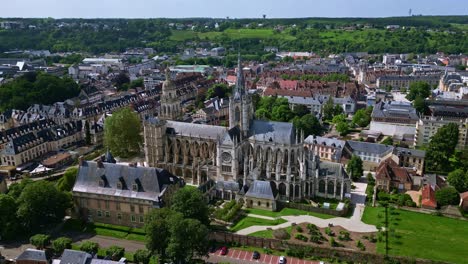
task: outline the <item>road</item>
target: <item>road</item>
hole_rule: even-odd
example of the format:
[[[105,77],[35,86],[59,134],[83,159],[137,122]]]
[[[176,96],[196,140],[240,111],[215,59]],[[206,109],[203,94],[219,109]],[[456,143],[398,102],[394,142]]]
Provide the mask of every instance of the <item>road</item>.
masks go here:
[[[218,263],[222,262],[223,264],[227,262],[233,264],[257,264],[261,263],[268,264],[278,264],[279,256],[270,255],[262,254],[260,255],[260,259],[256,260],[252,259],[253,252],[239,250],[237,249],[229,249],[227,255],[222,256],[220,250],[218,250],[214,253],[209,254],[208,262]],[[297,258],[287,257],[287,264],[318,264],[321,262],[317,261],[303,260]]]

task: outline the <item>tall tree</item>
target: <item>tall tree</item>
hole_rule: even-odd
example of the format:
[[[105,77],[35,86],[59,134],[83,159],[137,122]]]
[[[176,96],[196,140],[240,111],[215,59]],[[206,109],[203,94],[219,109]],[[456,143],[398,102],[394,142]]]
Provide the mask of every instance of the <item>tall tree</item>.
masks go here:
[[[181,188],[175,192],[172,198],[171,203],[171,209],[182,214],[186,218],[190,218],[199,220],[202,224],[209,225],[208,208],[206,203],[202,194],[198,189],[190,188]]]
[[[46,225],[60,222],[64,218],[66,209],[71,208],[71,197],[65,193],[58,190],[52,183],[44,181],[37,181],[25,187],[18,200],[18,205],[19,203],[17,214],[19,219],[21,219],[24,226],[27,230],[36,230]]]
[[[129,108],[123,108],[112,115],[105,120],[104,131],[104,143],[114,155],[126,158],[136,155],[140,152],[140,147],[142,143],[142,136],[140,135],[141,129],[141,124],[138,115]]]
[[[363,174],[363,163],[360,157],[356,155],[353,155],[349,162],[348,162],[346,170],[350,176],[351,176],[353,181],[358,181],[361,177]]]

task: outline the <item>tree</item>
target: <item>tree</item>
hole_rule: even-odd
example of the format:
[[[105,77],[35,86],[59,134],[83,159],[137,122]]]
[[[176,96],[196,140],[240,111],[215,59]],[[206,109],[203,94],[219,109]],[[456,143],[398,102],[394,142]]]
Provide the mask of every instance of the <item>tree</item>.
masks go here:
[[[145,222],[146,244],[147,249],[154,253],[164,256],[165,250],[168,244],[170,236],[169,224],[169,220],[175,212],[167,208],[163,208],[161,209],[155,209],[150,211],[146,216]]]
[[[71,167],[67,169],[62,177],[58,180],[57,185],[58,190],[68,192],[70,192],[72,189],[76,180],[76,177],[78,173],[78,168],[76,167]]]
[[[134,256],[134,262],[137,264],[149,264],[149,263],[151,259],[151,252],[147,250],[143,249],[139,249],[135,251]]]
[[[85,141],[86,145],[91,145],[91,140],[90,125],[88,121],[86,119],[85,124]]]
[[[393,138],[390,136],[386,137],[381,143],[381,144],[388,145],[393,145]]]
[[[468,172],[462,169],[457,169],[457,170],[450,172],[447,179],[448,183],[455,188],[458,192],[462,193],[463,192],[468,191]]]
[[[306,137],[310,135],[321,135],[323,130],[323,129],[318,119],[314,115],[310,114],[307,114],[301,117],[296,116],[292,121],[296,129],[303,131],[304,131],[304,137]]]
[[[412,101],[416,99],[418,97],[420,97],[424,99],[430,96],[432,90],[430,84],[426,82],[422,81],[418,81],[410,84],[409,91],[406,97],[408,100]]]
[[[186,218],[190,218],[199,220],[202,224],[209,225],[208,208],[206,203],[202,194],[198,189],[192,188],[181,188],[175,192],[172,198],[171,203],[171,209],[182,214]]]
[[[142,138],[140,134],[141,126],[138,115],[129,108],[124,108],[115,112],[105,120],[104,131],[104,141],[106,145],[114,155],[125,158],[131,157],[139,153],[142,142]]]
[[[194,257],[202,257],[207,255],[209,243],[208,238],[208,228],[199,221],[195,219],[189,219],[185,218],[180,214],[176,214],[171,220],[170,228],[171,236],[166,251],[168,256],[175,261],[184,261],[189,262]]]
[[[448,171],[450,163],[450,159],[455,152],[455,148],[458,142],[459,133],[457,124],[451,123],[441,127],[432,137],[426,152],[426,159],[425,164],[427,165],[426,169],[433,172]]]
[[[81,243],[78,250],[86,252],[92,255],[97,253],[100,247],[98,243],[91,241],[86,241],[82,243]]]
[[[360,157],[356,155],[353,155],[347,165],[347,169],[346,169],[348,173],[352,178],[353,181],[358,181],[363,174],[363,163]]]
[[[353,123],[354,123],[361,127],[365,127],[369,125],[371,120],[371,116],[373,108],[374,107],[369,107],[365,109],[359,109],[354,115],[352,119]]]
[[[107,249],[106,250],[106,255],[113,260],[119,260],[124,256],[125,252],[125,248],[114,245],[112,246],[111,246]]]
[[[455,188],[453,187],[444,187],[443,189],[437,190],[435,194],[436,200],[439,206],[452,205],[458,205],[458,204],[460,200],[459,194]]]
[[[52,241],[52,246],[54,250],[57,255],[61,255],[65,249],[71,249],[72,245],[72,241],[70,238],[66,237],[60,237]]]
[[[66,210],[71,207],[71,197],[65,193],[58,190],[52,183],[45,181],[37,181],[26,186],[18,199],[18,209],[17,214],[19,219],[21,219],[22,223],[27,230],[36,230],[39,228],[48,224],[58,223],[64,218]]]
[[[0,240],[5,239],[11,239],[16,238],[19,230],[18,220],[16,216],[17,207],[15,201],[15,200],[12,196],[4,194],[0,194]]]
[[[30,243],[38,249],[42,249],[49,245],[50,243],[50,237],[49,235],[41,234],[37,234],[31,237],[30,238]]]
[[[348,134],[349,132],[349,124],[348,126],[347,122],[340,122],[336,124],[336,130],[341,134],[339,135],[344,136]]]

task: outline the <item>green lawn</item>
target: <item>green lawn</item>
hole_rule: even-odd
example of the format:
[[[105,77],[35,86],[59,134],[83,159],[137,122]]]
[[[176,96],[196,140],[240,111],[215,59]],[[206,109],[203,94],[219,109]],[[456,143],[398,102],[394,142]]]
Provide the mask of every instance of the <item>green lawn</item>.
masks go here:
[[[268,238],[274,238],[273,235],[273,230],[262,230],[264,231],[259,231],[249,234],[249,236],[257,237]],[[291,234],[292,226],[290,226],[284,229],[286,230],[289,234]]]
[[[232,227],[229,230],[233,232],[237,232],[238,231],[244,229],[248,227],[257,225],[264,226],[269,226],[278,225],[287,222],[286,220],[279,218],[280,219],[270,220],[265,219],[250,217],[245,217],[239,221]]]
[[[336,217],[334,216],[320,213],[304,211],[302,210],[289,208],[285,208],[278,212],[274,212],[266,210],[249,208],[250,209],[245,209],[246,213],[272,217],[291,216],[308,215],[317,217],[323,219],[328,219]]]
[[[401,210],[394,210],[395,215],[391,215],[389,210],[390,228],[395,230],[396,235],[389,235],[390,249],[388,254],[405,256],[457,263],[468,263],[468,221],[460,220]],[[380,225],[384,221],[385,213],[385,209],[381,207],[366,207],[362,221],[369,224]],[[384,253],[385,249],[385,242],[378,242],[376,250],[380,253]]]

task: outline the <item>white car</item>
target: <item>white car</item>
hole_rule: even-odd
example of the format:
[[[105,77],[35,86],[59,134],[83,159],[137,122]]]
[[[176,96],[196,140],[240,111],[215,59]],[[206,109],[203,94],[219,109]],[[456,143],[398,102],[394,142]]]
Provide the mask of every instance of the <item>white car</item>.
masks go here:
[[[287,262],[286,258],[284,256],[280,256],[278,263],[281,264],[286,264]]]

